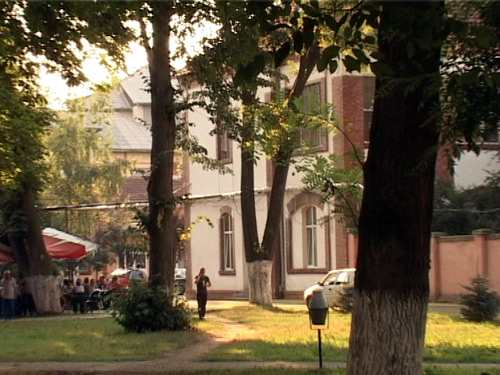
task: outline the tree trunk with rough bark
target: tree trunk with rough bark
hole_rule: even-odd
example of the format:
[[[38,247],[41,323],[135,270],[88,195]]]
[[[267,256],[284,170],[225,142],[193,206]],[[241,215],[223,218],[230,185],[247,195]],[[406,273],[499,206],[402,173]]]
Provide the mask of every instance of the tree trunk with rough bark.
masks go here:
[[[43,315],[60,313],[62,309],[60,302],[60,293],[59,282],[50,256],[47,252],[43,240],[38,215],[36,211],[34,195],[32,189],[26,186],[21,194],[20,199],[22,203],[22,208],[27,220],[27,231],[24,238],[18,237],[10,237],[9,239],[15,255],[20,272],[27,282],[35,302],[37,313]]]
[[[386,65],[394,72],[390,75],[377,75],[373,120],[370,135],[370,149],[364,168],[365,186],[359,223],[359,242],[353,316],[348,361],[348,375],[421,375],[427,305],[429,294],[430,236],[433,201],[435,163],[439,137],[438,122],[440,117],[439,100],[440,77],[439,79],[440,51],[444,36],[443,27],[443,1],[423,2],[385,2],[380,19],[378,43]]]
[[[245,252],[249,277],[249,290],[250,302],[265,306],[272,306],[272,288],[271,275],[272,265],[275,254],[281,224],[285,193],[290,161],[294,148],[294,143],[282,144],[275,158],[276,164],[274,171],[265,227],[262,242],[260,246],[257,228],[254,193],[254,148],[242,147],[242,175],[241,179],[242,201],[242,214]],[[300,97],[320,55],[319,43],[315,42],[300,60],[299,71],[290,94],[291,99]],[[242,144],[254,143],[254,139],[249,134],[245,142],[245,132],[243,135]],[[251,276],[252,273],[265,278],[261,280]],[[293,100],[289,100],[289,105],[293,107]],[[267,267],[269,267],[269,277],[267,277]],[[248,121],[249,125],[253,126],[252,121]]]
[[[272,266],[273,262],[270,260],[261,260],[247,263],[249,283],[249,302],[258,304],[264,306],[271,306],[273,301],[272,292],[270,287],[271,283]]]
[[[151,86],[152,141],[151,160],[151,174],[148,187],[150,218],[149,228],[150,242],[150,280],[153,285],[173,287],[177,239],[175,231],[175,222],[173,214],[175,207],[175,200],[173,194],[173,181],[176,122],[175,118],[174,91],[171,78],[170,43],[171,30],[170,23],[173,10],[173,4],[169,2],[154,2],[153,7],[153,44],[150,48],[147,41],[143,41],[147,51]]]

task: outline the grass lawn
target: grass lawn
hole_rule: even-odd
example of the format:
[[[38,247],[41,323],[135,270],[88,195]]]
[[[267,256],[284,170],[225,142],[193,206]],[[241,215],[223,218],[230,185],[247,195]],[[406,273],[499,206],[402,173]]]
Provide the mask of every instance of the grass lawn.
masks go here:
[[[224,345],[208,355],[206,360],[217,361],[257,360],[270,361],[288,360],[295,361],[317,361],[317,332],[310,330],[308,316],[305,312],[292,312],[274,309],[265,309],[257,307],[240,307],[217,312],[222,317],[242,323],[256,331],[253,338]],[[471,323],[454,316],[430,312],[428,316],[426,347],[424,354],[424,362],[483,363],[500,363],[500,323]],[[330,312],[329,328],[322,333],[323,361],[346,361],[350,326],[350,315]],[[203,322],[199,327],[210,332],[210,326],[204,327]]]
[[[0,323],[0,361],[93,361],[142,360],[160,357],[165,352],[190,345],[194,342],[206,339],[206,335],[221,329],[219,317],[244,324],[248,329],[240,335],[238,340],[224,345],[212,352],[204,359],[212,361],[308,361],[317,362],[317,331],[310,330],[308,316],[305,312],[245,306],[210,313],[207,320],[199,322],[195,330],[188,331],[141,334],[126,333],[112,318],[85,319],[78,317],[67,319],[50,319],[18,320]],[[476,375],[484,372],[493,375],[500,375],[500,369],[493,370],[444,368],[432,365],[433,362],[471,363],[500,363],[500,323],[469,323],[457,317],[445,314],[429,313],[427,329],[427,340],[424,360],[427,364],[424,375]],[[350,323],[350,315],[331,313],[329,328],[323,332],[323,361],[346,361]],[[255,374],[320,374],[324,372],[318,370],[274,369],[242,370],[236,369],[199,373],[240,375]],[[344,375],[345,369],[330,369],[328,373],[336,375]]]
[[[164,373],[163,375],[327,375],[346,375],[346,370],[342,368],[304,369],[300,369],[277,367],[272,368],[242,369],[205,370],[201,371],[175,372]],[[426,367],[422,375],[477,375],[481,374],[494,375],[500,375],[500,370],[495,369],[484,371],[478,368],[456,369],[450,368]],[[45,372],[37,372],[37,375],[54,375],[54,372]],[[109,373],[108,375],[124,375],[122,374],[113,374]]]
[[[0,323],[0,361],[104,361],[119,360],[138,360],[157,357],[167,351],[183,347],[203,338],[203,333],[198,331],[165,332],[140,334],[128,333],[111,318],[80,319],[75,318],[71,319],[62,319],[18,320]]]

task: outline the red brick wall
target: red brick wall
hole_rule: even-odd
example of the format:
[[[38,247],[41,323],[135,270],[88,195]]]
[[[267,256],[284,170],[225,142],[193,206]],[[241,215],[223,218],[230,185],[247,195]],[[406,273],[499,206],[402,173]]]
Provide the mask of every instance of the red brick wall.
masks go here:
[[[463,236],[447,236],[442,233],[434,233],[431,240],[431,267],[429,275],[431,300],[438,301],[456,301],[461,293],[467,292],[463,287],[470,285],[471,279],[479,275],[489,278],[489,287],[500,292],[500,234],[493,234],[488,230],[476,230],[473,235]],[[353,234],[348,234],[348,254],[357,254],[357,237]],[[355,267],[355,263],[349,259],[348,267]]]
[[[339,155],[344,166],[352,166],[357,164],[352,155],[354,151],[353,146],[357,149],[363,160],[364,142],[364,107],[363,75],[343,75],[332,78],[332,103],[335,109],[335,117],[340,120],[340,125],[341,129],[334,138],[334,152]]]

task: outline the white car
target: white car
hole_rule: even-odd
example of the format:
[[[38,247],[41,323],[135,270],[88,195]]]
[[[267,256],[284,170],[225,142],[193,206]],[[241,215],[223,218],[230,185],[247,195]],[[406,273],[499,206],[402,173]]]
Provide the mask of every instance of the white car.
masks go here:
[[[314,290],[322,290],[329,307],[333,308],[342,306],[340,305],[341,294],[345,288],[354,286],[354,280],[355,268],[348,268],[344,269],[333,270],[327,273],[325,277],[314,285],[307,288],[304,292],[304,299],[309,306],[309,301]]]

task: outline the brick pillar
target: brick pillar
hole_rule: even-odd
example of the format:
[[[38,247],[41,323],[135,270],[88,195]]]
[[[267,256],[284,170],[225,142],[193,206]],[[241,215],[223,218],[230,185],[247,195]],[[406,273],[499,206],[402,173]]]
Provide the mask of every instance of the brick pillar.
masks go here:
[[[430,281],[430,298],[433,300],[437,300],[441,295],[441,284],[440,249],[440,238],[446,234],[439,232],[433,232],[431,239],[431,268],[429,277]]]
[[[476,274],[480,276],[489,277],[488,266],[488,249],[487,236],[493,232],[488,229],[479,229],[474,231],[473,232],[474,238],[476,254]]]
[[[347,267],[350,268],[355,268],[356,266],[357,257],[358,249],[358,237],[354,229],[348,229],[348,240],[347,261]]]
[[[350,75],[343,75],[332,77],[332,103],[335,109],[335,117],[340,120],[340,125],[341,131],[338,130],[333,142],[333,150],[339,157],[343,167],[354,166],[357,162],[353,155],[354,150],[353,146],[356,148],[360,158],[364,160],[364,102],[363,75]]]

